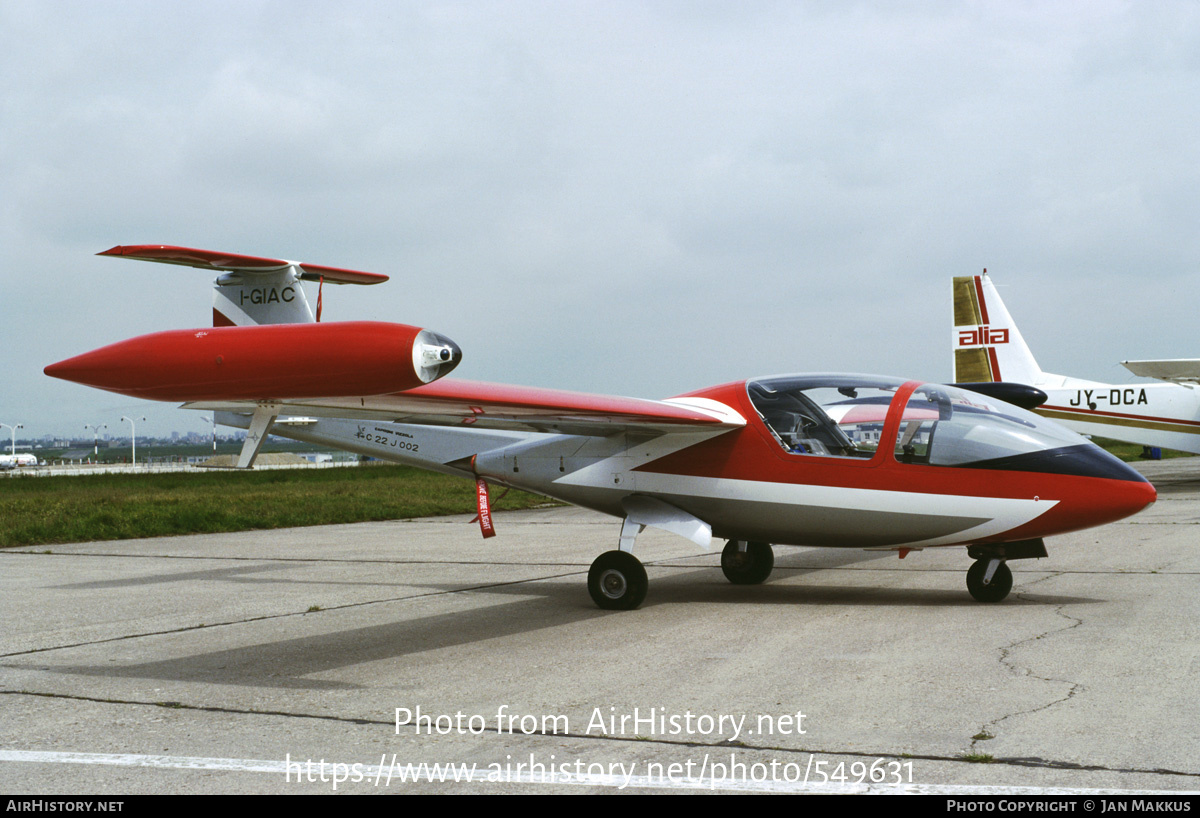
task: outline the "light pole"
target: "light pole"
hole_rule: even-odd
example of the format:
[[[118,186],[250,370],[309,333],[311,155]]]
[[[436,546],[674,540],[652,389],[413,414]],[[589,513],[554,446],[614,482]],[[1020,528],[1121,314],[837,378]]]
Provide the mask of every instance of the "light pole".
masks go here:
[[[122,415],[121,420],[127,421],[131,423],[131,465],[136,465],[136,431],[133,419]],[[138,420],[144,421],[147,419],[143,417]]]
[[[205,417],[199,418],[203,422],[212,422],[212,449],[215,456],[217,449],[215,414],[212,418]]]
[[[0,423],[0,427],[5,427],[11,429],[12,435],[11,454],[15,459],[15,431],[18,429],[23,428],[23,424],[12,425]]]
[[[98,435],[100,430],[107,428],[106,424],[96,425],[85,424],[84,428],[93,430],[94,434],[94,456],[98,457]]]

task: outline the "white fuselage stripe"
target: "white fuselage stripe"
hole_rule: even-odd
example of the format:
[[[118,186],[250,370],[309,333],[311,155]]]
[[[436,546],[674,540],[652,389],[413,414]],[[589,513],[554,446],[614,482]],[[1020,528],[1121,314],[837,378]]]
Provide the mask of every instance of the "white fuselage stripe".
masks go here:
[[[987,522],[961,532],[911,543],[922,546],[957,543],[970,538],[978,539],[1010,530],[1033,520],[1056,505],[1058,500],[981,497],[754,481],[638,472],[635,491],[652,495],[666,494],[749,501],[788,506],[807,506],[901,514],[915,514],[929,517],[984,518]]]

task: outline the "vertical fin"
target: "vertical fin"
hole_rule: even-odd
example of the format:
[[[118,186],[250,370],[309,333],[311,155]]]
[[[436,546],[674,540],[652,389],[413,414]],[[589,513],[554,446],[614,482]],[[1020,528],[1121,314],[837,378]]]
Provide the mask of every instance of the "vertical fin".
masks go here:
[[[295,264],[285,268],[264,272],[233,271],[223,274],[215,280],[213,294],[214,326],[239,326],[268,324],[313,323],[315,319],[300,282],[300,272]]]
[[[1037,386],[1046,379],[985,270],[981,276],[955,277],[953,286],[954,306],[954,380],[959,383],[1003,381]]]

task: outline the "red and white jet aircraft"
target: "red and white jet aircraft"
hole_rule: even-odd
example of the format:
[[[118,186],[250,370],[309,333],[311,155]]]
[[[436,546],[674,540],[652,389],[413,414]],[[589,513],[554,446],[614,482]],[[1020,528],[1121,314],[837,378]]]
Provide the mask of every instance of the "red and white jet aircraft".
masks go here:
[[[1045,556],[1044,537],[1123,519],[1155,501],[1156,491],[1141,475],[1085,439],[1016,405],[954,386],[878,376],[822,374],[753,378],[657,401],[445,379],[462,357],[458,347],[443,336],[413,327],[370,322],[317,323],[298,282],[304,278],[371,285],[384,276],[277,260],[157,245],[113,248],[103,254],[219,270],[214,295],[214,328],[155,333],[115,344],[48,366],[46,374],[127,395],[184,403],[184,407],[217,412],[220,423],[250,429],[238,465],[249,466],[267,433],[304,440],[476,480],[482,532],[495,533],[487,506],[488,484],[516,487],[622,518],[618,548],[599,555],[589,570],[588,591],[602,609],[636,609],[647,593],[647,574],[633,553],[636,537],[647,525],[671,531],[707,548],[714,537],[723,538],[722,570],[733,584],[765,582],[774,567],[773,544],[908,551],[964,545],[975,562],[967,573],[968,591],[981,602],[1005,599],[1014,581],[1006,561]]]

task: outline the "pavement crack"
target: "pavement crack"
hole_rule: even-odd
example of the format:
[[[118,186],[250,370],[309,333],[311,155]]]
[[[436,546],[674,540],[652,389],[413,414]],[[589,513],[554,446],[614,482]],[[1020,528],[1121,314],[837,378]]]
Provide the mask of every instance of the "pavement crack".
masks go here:
[[[1012,712],[985,723],[977,734],[972,737],[966,760],[982,761],[992,756],[978,751],[979,742],[992,740],[999,733],[1000,727],[1007,720],[1050,710],[1072,699],[1085,687],[1081,684],[1071,680],[1038,675],[1030,668],[1017,664],[1015,654],[1022,647],[1052,636],[1058,636],[1080,627],[1083,623],[1082,619],[1066,613],[1064,604],[1054,605],[1054,614],[1068,622],[1064,627],[1043,632],[1011,643],[999,649],[998,662],[1015,675],[1028,677],[1051,684],[1068,685],[1067,692],[1058,698],[1036,707]],[[1024,582],[1022,586],[1023,590],[1014,596],[1023,597],[1029,587],[1059,577],[1062,572],[1048,572],[1043,576]]]

